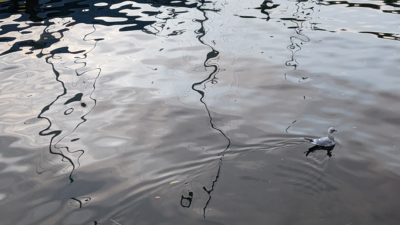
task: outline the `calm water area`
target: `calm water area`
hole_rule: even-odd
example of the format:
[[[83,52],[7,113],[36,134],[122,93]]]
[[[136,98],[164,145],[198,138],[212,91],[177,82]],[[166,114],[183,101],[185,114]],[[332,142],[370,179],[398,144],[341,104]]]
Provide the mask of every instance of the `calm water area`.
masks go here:
[[[400,225],[400,1],[392,0],[186,0],[142,0],[128,1],[62,0],[18,1],[0,0],[0,225],[302,225]],[[303,138],[326,136],[329,127],[336,127],[335,144],[331,149],[315,148]]]

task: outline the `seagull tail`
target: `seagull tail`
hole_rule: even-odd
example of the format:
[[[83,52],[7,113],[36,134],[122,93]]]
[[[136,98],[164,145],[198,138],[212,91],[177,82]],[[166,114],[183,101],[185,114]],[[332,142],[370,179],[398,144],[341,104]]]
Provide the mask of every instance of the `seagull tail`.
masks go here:
[[[305,140],[309,142],[313,142],[313,139],[311,138],[304,137],[304,141]]]

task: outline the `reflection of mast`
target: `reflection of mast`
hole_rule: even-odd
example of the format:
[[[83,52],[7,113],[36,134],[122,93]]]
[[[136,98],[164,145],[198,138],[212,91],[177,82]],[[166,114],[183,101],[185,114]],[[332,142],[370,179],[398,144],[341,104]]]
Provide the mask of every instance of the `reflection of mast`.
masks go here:
[[[85,151],[81,148],[75,149],[70,145],[75,145],[80,138],[69,138],[81,125],[87,121],[86,116],[93,110],[96,105],[96,99],[92,97],[96,87],[96,82],[101,72],[101,68],[87,69],[87,62],[83,61],[92,50],[96,47],[98,40],[88,40],[87,37],[96,31],[95,26],[92,24],[93,30],[83,37],[83,41],[94,41],[93,47],[86,51],[70,52],[67,48],[60,52],[54,50],[47,54],[43,54],[43,49],[41,54],[51,66],[57,82],[61,84],[63,91],[52,102],[45,106],[39,114],[37,118],[46,120],[49,125],[38,134],[42,136],[51,136],[49,144],[49,150],[50,154],[61,156],[63,162],[67,162],[73,167],[69,174],[69,179],[71,183],[74,181],[73,176],[74,171],[79,167],[79,160]],[[80,68],[74,70],[75,75],[73,84],[71,86],[60,78],[61,72],[57,68],[55,61],[62,60],[62,56],[59,56],[58,53],[64,53],[66,57],[81,53],[83,53],[81,57],[75,56],[74,64],[82,64]],[[44,36],[54,38],[54,33],[60,33],[61,29],[50,33],[49,26],[44,31]],[[66,127],[72,124],[72,127],[58,128],[61,124],[56,121],[68,120]],[[73,90],[79,85],[83,86],[82,90]],[[65,113],[52,116],[47,114],[53,114],[62,111]],[[89,75],[93,75],[91,80]],[[87,81],[89,81],[89,85],[86,85]],[[63,36],[62,34],[60,40]]]
[[[185,11],[178,11],[174,8],[167,8],[165,11],[166,13],[160,11],[159,13],[154,16],[156,19],[161,20],[154,23],[143,29],[143,32],[150,34],[152,34],[158,36],[163,36],[165,37],[178,35],[183,33],[185,31],[183,30],[170,30],[170,27],[167,26],[168,21],[176,19],[177,16],[182,13],[187,12]],[[161,34],[165,31],[169,31],[169,33],[167,34]]]
[[[207,11],[219,11],[214,9],[209,9],[203,8],[206,2],[205,0],[201,0],[201,4],[197,6],[197,9],[203,13],[204,19],[195,20],[200,23],[200,28],[195,32],[198,34],[197,38],[200,43],[210,48],[210,49],[203,64],[205,68],[211,68],[211,73],[204,79],[198,82],[192,83],[192,89],[201,95],[200,100],[203,105],[208,115],[211,128],[215,130],[225,138],[227,143],[225,147],[221,153],[218,162],[218,168],[215,176],[213,180],[210,189],[203,185],[203,190],[207,193],[208,197],[207,201],[203,209],[203,217],[206,218],[206,210],[211,200],[212,194],[220,176],[224,156],[226,152],[229,148],[231,144],[230,138],[219,128],[214,124],[214,121],[210,111],[205,100],[204,101],[206,84],[210,82],[214,85],[217,81],[216,75],[219,71],[219,64],[211,62],[213,59],[217,59],[219,55],[219,51],[215,49],[209,44],[204,41],[203,38],[206,34],[204,23],[208,20]]]
[[[303,33],[304,27],[305,27],[304,22],[308,21],[312,12],[315,10],[313,6],[309,7],[305,6],[307,1],[301,1],[299,0],[296,4],[296,11],[292,14],[293,18],[280,18],[283,20],[287,20],[293,23],[295,25],[287,28],[294,29],[294,33],[290,38],[290,43],[287,47],[290,52],[290,58],[285,62],[285,66],[292,67],[293,71],[297,70],[299,64],[297,60],[297,53],[302,50],[302,45],[310,41],[310,38]],[[287,73],[285,73],[285,80],[286,78]],[[307,79],[304,76],[303,79]]]

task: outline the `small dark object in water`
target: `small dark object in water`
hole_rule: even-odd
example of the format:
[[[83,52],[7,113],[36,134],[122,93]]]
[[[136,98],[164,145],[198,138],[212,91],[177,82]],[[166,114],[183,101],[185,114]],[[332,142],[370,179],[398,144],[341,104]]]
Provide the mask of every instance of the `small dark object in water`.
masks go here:
[[[191,205],[193,197],[193,193],[194,192],[190,191],[189,190],[188,197],[185,197],[183,194],[181,197],[180,203],[182,207],[187,208],[189,208]]]

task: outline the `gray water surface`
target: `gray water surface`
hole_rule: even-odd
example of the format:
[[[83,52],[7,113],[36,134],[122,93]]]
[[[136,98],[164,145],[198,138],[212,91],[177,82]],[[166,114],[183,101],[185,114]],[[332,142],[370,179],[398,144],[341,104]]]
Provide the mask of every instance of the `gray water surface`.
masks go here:
[[[15,6],[9,1],[0,1],[0,225],[71,225],[75,224],[148,225],[162,224],[297,225],[399,225],[400,151],[399,139],[400,115],[400,1],[286,1],[239,0],[207,1],[145,1],[45,0],[35,7]],[[335,149],[309,151],[310,145],[302,138],[324,136],[331,125],[338,130]]]

